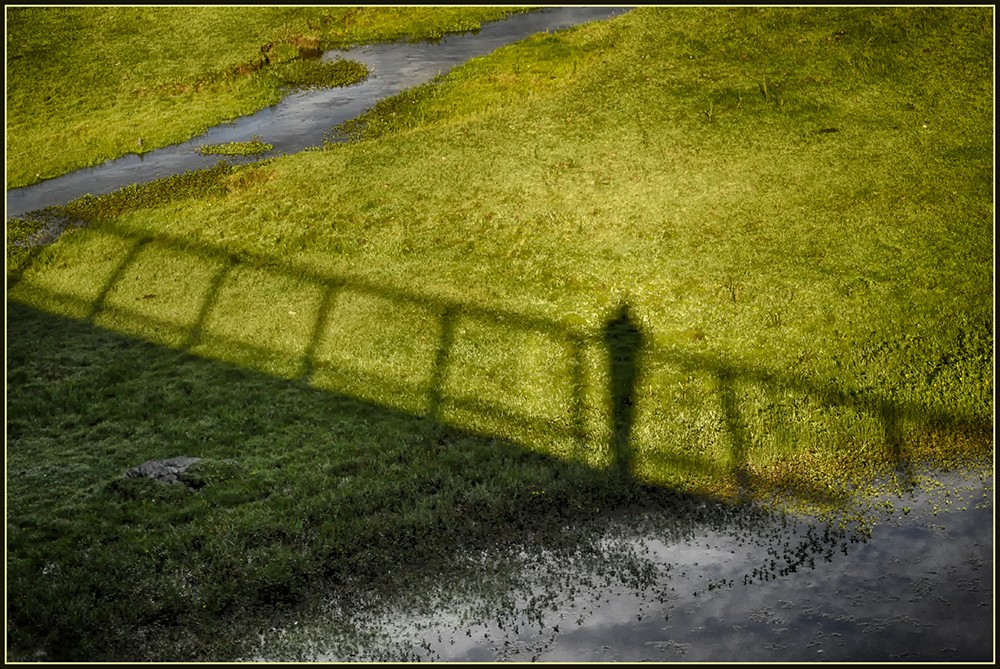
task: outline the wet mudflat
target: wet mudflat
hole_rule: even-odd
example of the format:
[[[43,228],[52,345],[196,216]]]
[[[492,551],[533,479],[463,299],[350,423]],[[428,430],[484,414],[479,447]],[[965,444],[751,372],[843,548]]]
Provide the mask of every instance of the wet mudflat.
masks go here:
[[[318,661],[414,660],[453,661],[987,661],[993,658],[993,476],[950,473],[922,478],[916,489],[879,495],[853,520],[819,521],[814,518],[699,505],[683,519],[643,511],[618,518],[569,553],[530,548],[469,558],[478,566],[458,581],[405,596],[405,603],[355,617],[345,611],[264,633],[261,659],[304,659]]]

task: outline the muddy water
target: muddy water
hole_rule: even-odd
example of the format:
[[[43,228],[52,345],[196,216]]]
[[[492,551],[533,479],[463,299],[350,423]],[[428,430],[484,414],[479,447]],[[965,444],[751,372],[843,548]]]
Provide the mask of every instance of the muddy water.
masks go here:
[[[326,133],[339,124],[363,114],[379,100],[429,81],[459,64],[539,32],[559,30],[592,21],[606,19],[629,11],[627,7],[561,7],[512,16],[506,20],[485,24],[479,32],[448,36],[437,42],[377,44],[344,51],[330,51],[323,54],[323,60],[347,58],[365,63],[371,73],[365,81],[342,88],[294,93],[275,105],[259,112],[216,127],[187,142],[146,153],[142,156],[130,155],[90,168],[80,170],[30,186],[7,191],[7,218],[52,205],[60,205],[87,194],[101,195],[133,183],[142,183],[186,171],[211,167],[223,158],[199,155],[198,148],[205,145],[251,140],[255,134],[275,147],[267,155],[248,158],[224,158],[231,163],[246,162],[283,153],[287,154],[322,145]]]
[[[866,507],[863,523],[826,523],[805,517],[783,517],[751,511],[705,513],[703,527],[692,526],[678,531],[679,519],[647,514],[631,516],[611,524],[591,549],[558,556],[528,547],[519,555],[496,554],[478,557],[482,569],[462,583],[408,598],[408,603],[359,620],[330,611],[329,618],[263,634],[264,648],[258,659],[493,661],[990,661],[993,657],[993,476],[939,474],[909,492],[888,494]]]

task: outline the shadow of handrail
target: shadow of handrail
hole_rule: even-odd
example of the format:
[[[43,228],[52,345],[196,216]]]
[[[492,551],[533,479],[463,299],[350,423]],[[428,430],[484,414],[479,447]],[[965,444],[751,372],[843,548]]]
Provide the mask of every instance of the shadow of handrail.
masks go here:
[[[992,427],[915,402],[888,398],[871,391],[846,389],[801,375],[727,360],[714,354],[659,346],[645,339],[626,303],[607,317],[603,329],[588,325],[574,327],[543,317],[385,285],[354,276],[319,270],[302,262],[246,252],[236,253],[162,232],[135,232],[112,222],[71,235],[64,244],[108,243],[116,249],[114,259],[103,264],[103,277],[87,289],[64,290],[47,286],[44,271],[28,271],[8,291],[8,298],[48,311],[63,312],[96,324],[103,319],[147,337],[171,340],[175,348],[211,357],[213,349],[242,350],[242,361],[251,364],[277,356],[286,362],[282,374],[321,387],[330,374],[338,375],[360,399],[388,403],[388,399],[363,395],[376,389],[391,397],[410,397],[400,408],[463,428],[486,433],[501,431],[519,441],[629,477],[636,475],[635,408],[643,367],[654,361],[682,372],[714,376],[724,426],[729,436],[729,472],[744,499],[751,493],[751,471],[746,465],[751,438],[745,431],[738,386],[749,383],[800,394],[826,407],[850,406],[870,415],[882,425],[882,435],[899,472],[908,468],[899,428],[900,420],[915,420],[927,427],[988,434]],[[326,355],[329,327],[342,317],[342,301],[347,297],[388,301],[396,309],[420,310],[425,331],[433,321],[437,345],[422,363],[426,373],[420,378],[392,378],[369,361]],[[475,387],[491,388],[492,379],[475,380],[476,370],[463,367],[457,351],[476,337],[467,331],[472,325],[496,336],[514,334],[537,339],[547,346],[551,376],[547,392],[562,396],[547,413],[520,408]],[[300,336],[280,351],[268,342],[255,342],[246,332],[223,333],[213,330],[212,315],[219,309],[250,308],[245,296],[227,288],[237,274],[254,271],[261,282],[293,280],[308,286],[314,313]],[[143,254],[168,253],[208,275],[200,284],[201,297],[188,320],[151,315],[136,307],[157,294],[135,295],[136,287],[154,285],[159,278],[146,276],[134,286],[125,281],[131,271],[142,271]],[[660,452],[659,457],[680,467],[710,469],[713,464],[703,453]]]

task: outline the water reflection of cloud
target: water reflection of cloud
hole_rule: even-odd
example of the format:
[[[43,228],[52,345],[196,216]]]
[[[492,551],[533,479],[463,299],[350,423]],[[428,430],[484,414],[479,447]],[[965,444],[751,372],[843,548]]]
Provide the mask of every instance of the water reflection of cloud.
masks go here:
[[[552,662],[609,661],[797,661],[988,660],[992,655],[992,480],[962,484],[955,478],[948,481],[950,509],[933,516],[933,509],[943,503],[923,491],[895,501],[893,513],[875,526],[867,543],[851,544],[846,554],[835,550],[828,560],[818,553],[813,568],[806,567],[778,577],[743,585],[743,576],[774,559],[774,542],[808,535],[808,524],[804,521],[767,541],[753,542],[735,532],[711,531],[676,543],[647,537],[634,543],[635,552],[655,563],[672,567],[660,581],[669,596],[659,597],[620,586],[590,589],[545,614],[542,624],[515,634],[491,624],[470,627],[434,646],[435,659],[460,661],[537,660]],[[708,583],[731,579],[734,586],[708,590]],[[899,511],[904,505],[912,510],[905,516]]]

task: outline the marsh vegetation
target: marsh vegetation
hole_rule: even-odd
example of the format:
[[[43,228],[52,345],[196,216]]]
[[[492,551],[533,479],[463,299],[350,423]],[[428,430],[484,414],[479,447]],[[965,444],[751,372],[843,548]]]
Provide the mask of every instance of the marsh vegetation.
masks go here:
[[[259,138],[254,136],[251,141],[245,142],[239,142],[237,141],[214,145],[204,145],[198,149],[200,154],[207,155],[242,156],[247,156],[264,154],[274,149],[273,144],[266,143]]]

